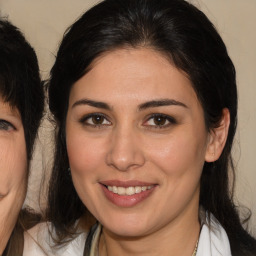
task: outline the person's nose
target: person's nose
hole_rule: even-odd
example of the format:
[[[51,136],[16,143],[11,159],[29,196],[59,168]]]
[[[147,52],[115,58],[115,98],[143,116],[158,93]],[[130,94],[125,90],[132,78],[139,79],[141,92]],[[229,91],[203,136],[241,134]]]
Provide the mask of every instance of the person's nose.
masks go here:
[[[131,128],[125,127],[121,127],[112,131],[110,146],[106,157],[106,161],[107,165],[111,166],[120,171],[127,171],[131,169],[135,169],[142,166],[145,162],[145,159],[142,148],[143,148],[139,138],[140,136]]]

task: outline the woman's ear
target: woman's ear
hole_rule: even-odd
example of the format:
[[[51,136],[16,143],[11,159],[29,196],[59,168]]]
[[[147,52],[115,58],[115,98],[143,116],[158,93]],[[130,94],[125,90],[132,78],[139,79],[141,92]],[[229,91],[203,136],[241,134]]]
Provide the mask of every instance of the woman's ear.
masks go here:
[[[211,129],[209,133],[208,143],[206,152],[205,157],[205,161],[208,162],[213,162],[219,159],[225,145],[228,135],[229,128],[230,122],[230,113],[228,109],[224,108],[222,111],[222,117],[218,127],[214,128]]]

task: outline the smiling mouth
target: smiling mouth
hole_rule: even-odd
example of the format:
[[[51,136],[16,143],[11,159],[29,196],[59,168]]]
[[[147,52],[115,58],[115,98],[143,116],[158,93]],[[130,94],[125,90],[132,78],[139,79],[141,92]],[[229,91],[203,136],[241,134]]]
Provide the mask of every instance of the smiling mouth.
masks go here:
[[[119,207],[132,207],[140,203],[150,196],[156,188],[157,184],[148,183],[137,181],[123,181],[113,180],[111,181],[105,181],[100,183],[100,184],[107,199],[114,204]]]
[[[110,186],[106,186],[107,189],[112,192],[119,195],[130,196],[136,194],[138,194],[145,191],[149,190],[153,188],[153,185],[149,186],[134,186],[136,187],[131,186],[126,188],[124,187]]]

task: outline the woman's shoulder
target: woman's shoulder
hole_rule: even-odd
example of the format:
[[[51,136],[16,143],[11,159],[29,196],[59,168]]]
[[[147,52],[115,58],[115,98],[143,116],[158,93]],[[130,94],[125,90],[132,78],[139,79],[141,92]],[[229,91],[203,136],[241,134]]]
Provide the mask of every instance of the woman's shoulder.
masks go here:
[[[45,222],[37,225],[25,232],[24,237],[24,247],[23,256],[35,256],[33,255],[42,256],[68,256],[75,255],[82,256],[84,246],[87,233],[83,232],[79,233],[73,240],[67,243],[62,246],[57,246],[59,247],[54,246],[54,241],[51,235],[54,235],[54,231],[51,223]]]

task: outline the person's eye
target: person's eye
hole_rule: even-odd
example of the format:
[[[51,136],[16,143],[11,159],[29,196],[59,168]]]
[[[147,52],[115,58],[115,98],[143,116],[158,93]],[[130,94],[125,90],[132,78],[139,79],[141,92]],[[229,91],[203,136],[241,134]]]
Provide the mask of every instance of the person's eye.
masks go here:
[[[0,130],[9,131],[13,130],[15,129],[14,125],[13,125],[9,122],[5,120],[1,119],[0,120]]]
[[[167,115],[161,114],[153,114],[142,124],[145,126],[147,126],[155,128],[164,128],[169,127],[169,126],[177,123],[175,119],[172,117]]]
[[[83,117],[80,121],[83,125],[92,126],[94,127],[107,126],[111,125],[111,122],[107,119],[105,115],[100,113],[92,113],[94,114],[90,114]]]

